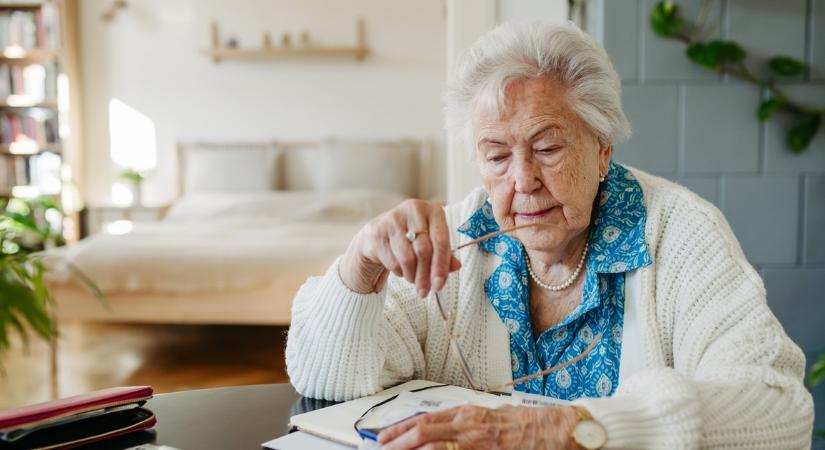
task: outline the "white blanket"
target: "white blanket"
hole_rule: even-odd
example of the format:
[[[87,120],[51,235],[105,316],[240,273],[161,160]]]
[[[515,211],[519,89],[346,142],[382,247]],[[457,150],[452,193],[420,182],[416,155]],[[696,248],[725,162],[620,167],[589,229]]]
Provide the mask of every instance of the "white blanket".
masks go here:
[[[351,238],[364,223],[379,213],[396,205],[404,198],[397,194],[358,190],[335,193],[289,192],[273,192],[222,194],[201,194],[180,199],[161,223],[136,223],[131,232],[123,235],[97,234],[59,252],[65,260],[72,262],[91,278],[104,293],[147,291],[152,292],[185,293],[253,288],[270,284],[282,274],[294,274],[296,267],[323,268],[344,252]],[[65,266],[58,263],[51,280],[60,284],[73,282]]]

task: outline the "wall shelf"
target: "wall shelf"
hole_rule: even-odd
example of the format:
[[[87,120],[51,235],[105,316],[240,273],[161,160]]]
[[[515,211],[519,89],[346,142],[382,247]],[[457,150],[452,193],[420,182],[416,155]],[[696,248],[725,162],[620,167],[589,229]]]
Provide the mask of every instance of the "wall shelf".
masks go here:
[[[303,44],[297,43],[285,46],[263,46],[258,48],[246,47],[248,48],[221,46],[220,41],[220,36],[217,23],[213,22],[212,27],[212,48],[202,49],[201,53],[212,58],[215,63],[225,60],[259,60],[285,58],[310,57],[353,57],[359,61],[364,60],[370,51],[365,42],[365,26],[362,18],[358,18],[356,24],[357,36],[356,45],[333,45]]]
[[[18,102],[16,101],[10,102],[6,99],[2,99],[4,100],[0,100],[0,108],[10,109],[25,108],[33,108],[54,109],[58,109],[58,104],[56,100],[52,100],[48,99],[38,102],[24,102],[22,101]]]
[[[47,49],[35,49],[25,50],[12,47],[8,47],[0,53],[0,62],[5,63],[20,63],[43,62],[51,61],[57,59],[60,55],[58,51]]]
[[[7,3],[3,2],[5,3],[0,3],[0,10],[38,10],[41,6],[41,2],[25,2]]]
[[[40,154],[45,152],[56,153],[62,153],[62,145],[58,143],[49,143],[44,145],[34,144],[32,147],[34,151],[21,151],[13,149],[14,144],[0,144],[0,154],[6,155],[23,156],[28,156]]]

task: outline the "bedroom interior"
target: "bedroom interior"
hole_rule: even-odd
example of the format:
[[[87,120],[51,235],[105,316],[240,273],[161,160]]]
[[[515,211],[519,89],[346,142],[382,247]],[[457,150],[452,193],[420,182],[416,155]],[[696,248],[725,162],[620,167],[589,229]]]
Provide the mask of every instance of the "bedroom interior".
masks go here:
[[[0,226],[0,270],[29,274],[31,301],[43,303],[26,334],[0,316],[0,410],[113,386],[152,385],[157,393],[216,387],[288,382],[284,352],[294,295],[308,276],[324,274],[365,222],[411,197],[447,204],[460,200],[481,181],[474,164],[445,131],[442,92],[458,54],[488,30],[506,21],[567,21],[570,4],[579,5],[574,19],[606,48],[622,81],[622,105],[634,129],[631,140],[616,147],[614,159],[682,184],[723,211],[749,260],[764,281],[770,308],[807,357],[806,373],[818,370],[825,381],[825,301],[819,284],[825,275],[825,206],[825,131],[814,129],[805,151],[789,151],[785,131],[793,125],[787,117],[756,119],[765,91],[690,61],[682,43],[662,39],[649,19],[657,0],[343,0],[0,0],[0,208],[5,210]],[[737,40],[760,62],[772,54],[787,54],[805,63],[800,75],[779,82],[791,98],[825,106],[825,1],[794,0],[779,8],[769,0],[677,0],[687,16],[706,15],[713,38]],[[818,429],[825,428],[825,384],[812,384]],[[781,31],[768,37],[754,25]],[[765,204],[777,210],[765,218]]]
[[[446,28],[442,1],[388,5],[373,1],[351,1],[330,7],[327,2],[247,1],[242,9],[237,2],[129,2],[69,1],[0,4],[0,16],[31,12],[37,30],[40,10],[58,6],[60,43],[21,45],[54,48],[55,66],[66,74],[73,98],[54,110],[80,123],[49,142],[37,143],[35,154],[61,157],[72,170],[72,180],[62,177],[63,208],[74,201],[77,209],[66,212],[78,221],[68,245],[50,250],[49,285],[61,336],[50,346],[34,338],[26,353],[17,343],[2,359],[7,374],[0,380],[0,408],[84,392],[109,385],[152,384],[159,392],[211,386],[286,381],[282,352],[292,296],[308,275],[323,273],[363,222],[409,197],[445,200],[444,140],[441,126],[440,86],[446,70]],[[76,267],[86,274],[105,297],[103,302],[74,273]],[[8,179],[1,184],[38,186],[35,180]],[[66,57],[74,60],[76,72],[67,71]]]

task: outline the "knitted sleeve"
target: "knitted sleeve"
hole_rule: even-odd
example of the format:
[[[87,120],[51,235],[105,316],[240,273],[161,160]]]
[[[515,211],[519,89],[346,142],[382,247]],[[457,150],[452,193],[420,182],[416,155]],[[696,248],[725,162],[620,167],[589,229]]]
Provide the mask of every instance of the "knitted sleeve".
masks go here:
[[[311,278],[302,286],[293,301],[291,326],[289,330],[286,351],[287,372],[296,390],[304,396],[339,401],[348,400],[372,394],[387,387],[423,374],[424,358],[421,343],[426,337],[426,304],[415,294],[414,287],[392,275],[382,293],[358,294],[348,289],[339,278],[337,260],[324,276]]]
[[[646,369],[623,381],[612,398],[579,400],[608,430],[608,448],[742,448],[755,449],[810,448],[813,419],[813,401],[803,385],[804,354],[789,338],[767,305],[765,291],[760,278],[746,260],[739,245],[721,214],[713,206],[688,202],[677,198],[665,213],[651,219],[662,221],[653,228],[662,230],[653,249],[655,264],[641,273],[643,286],[650,287],[642,295],[653,296],[646,324],[658,338],[658,342],[646,342],[647,359],[660,359],[664,368]]]

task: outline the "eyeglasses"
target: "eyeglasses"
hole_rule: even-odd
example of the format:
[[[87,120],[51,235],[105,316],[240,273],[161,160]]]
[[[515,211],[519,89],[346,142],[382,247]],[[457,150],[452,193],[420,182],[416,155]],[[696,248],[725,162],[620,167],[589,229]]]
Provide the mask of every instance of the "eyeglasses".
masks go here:
[[[472,389],[485,392],[493,392],[537,378],[542,377],[576,363],[586,357],[595,347],[602,338],[602,333],[595,335],[591,342],[580,354],[569,360],[536,373],[515,379],[510,382],[495,386],[482,388],[473,376],[466,359],[457,341],[457,336],[450,331],[449,324],[450,317],[445,308],[438,291],[434,291],[436,301],[445,331],[449,337],[449,342],[452,352],[458,363],[467,382]],[[457,246],[450,251],[453,253],[461,249],[516,230],[538,225],[534,223],[520,225],[490,233]]]

